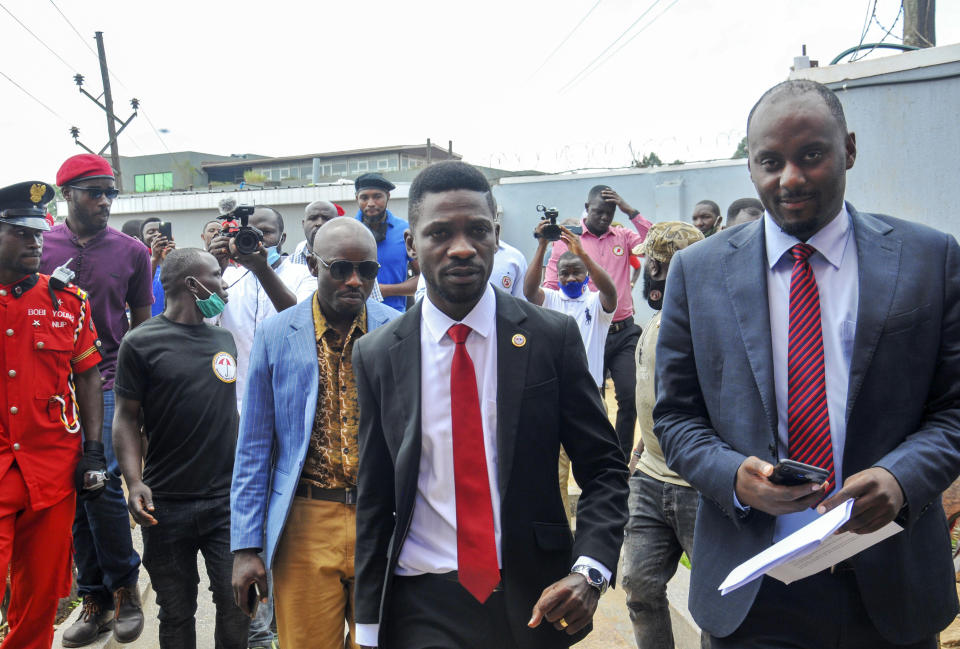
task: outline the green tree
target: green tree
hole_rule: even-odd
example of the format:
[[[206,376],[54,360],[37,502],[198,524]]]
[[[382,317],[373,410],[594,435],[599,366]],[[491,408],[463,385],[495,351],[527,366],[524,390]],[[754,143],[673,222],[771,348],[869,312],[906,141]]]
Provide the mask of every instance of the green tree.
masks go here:
[[[663,162],[655,152],[651,152],[648,154],[643,155],[640,160],[634,159],[631,163],[631,167],[642,168],[647,168],[651,167],[662,166]]]
[[[748,137],[744,136],[738,145],[731,159],[744,159],[748,157],[747,138]]]

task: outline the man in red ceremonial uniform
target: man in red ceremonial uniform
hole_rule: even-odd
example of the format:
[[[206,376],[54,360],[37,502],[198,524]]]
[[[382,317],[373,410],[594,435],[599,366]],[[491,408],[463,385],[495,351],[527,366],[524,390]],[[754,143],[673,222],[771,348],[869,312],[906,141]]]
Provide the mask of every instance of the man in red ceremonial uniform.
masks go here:
[[[83,498],[96,497],[102,490],[106,467],[100,438],[103,412],[99,370],[99,343],[85,294],[60,273],[49,276],[38,273],[43,243],[42,233],[50,229],[43,206],[55,195],[51,187],[42,182],[25,182],[0,189],[0,405],[0,576],[11,567],[12,591],[8,615],[9,630],[1,649],[50,649],[58,599],[70,593],[71,530],[77,490]],[[85,438],[81,456],[81,427]]]

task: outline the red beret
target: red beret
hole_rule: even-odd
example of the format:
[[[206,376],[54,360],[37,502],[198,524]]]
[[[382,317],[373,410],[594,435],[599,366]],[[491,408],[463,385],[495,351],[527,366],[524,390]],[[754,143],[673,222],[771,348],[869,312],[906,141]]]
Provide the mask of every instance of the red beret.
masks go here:
[[[345,211],[343,207],[342,207],[338,204],[335,203],[333,204],[336,209],[338,217],[339,216],[343,216],[345,215]]]
[[[64,162],[57,173],[56,180],[57,185],[62,187],[76,180],[96,178],[114,178],[113,170],[107,160],[100,156],[92,154],[80,154],[71,157]]]

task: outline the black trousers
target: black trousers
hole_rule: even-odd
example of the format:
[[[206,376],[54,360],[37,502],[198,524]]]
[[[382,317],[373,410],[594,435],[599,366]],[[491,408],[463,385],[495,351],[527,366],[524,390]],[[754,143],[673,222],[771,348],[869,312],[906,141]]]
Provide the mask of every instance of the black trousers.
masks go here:
[[[427,574],[413,577],[395,577],[386,615],[386,645],[381,649],[518,649],[509,629],[503,591],[495,591],[482,605],[457,582],[445,576]]]
[[[850,571],[833,574],[826,571],[787,585],[769,577],[764,577],[755,602],[743,623],[732,635],[723,638],[711,637],[711,649],[936,649],[938,641],[933,637],[908,645],[895,645],[881,636],[870,619],[859,594],[854,573]]]
[[[613,380],[618,410],[615,427],[622,451],[625,459],[629,458],[632,449],[637,415],[635,398],[636,384],[636,371],[635,350],[642,331],[641,327],[635,324],[631,316],[628,325],[614,333],[609,334],[606,340],[604,352],[604,372],[609,372]]]

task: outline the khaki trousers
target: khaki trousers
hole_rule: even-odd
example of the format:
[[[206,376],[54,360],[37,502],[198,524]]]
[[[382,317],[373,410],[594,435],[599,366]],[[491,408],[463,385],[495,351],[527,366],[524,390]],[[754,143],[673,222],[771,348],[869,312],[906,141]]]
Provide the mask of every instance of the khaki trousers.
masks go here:
[[[341,503],[295,497],[277,551],[273,566],[275,608],[280,646],[284,649],[356,649],[353,604],[356,506]],[[344,642],[344,621],[349,625],[349,640]]]

